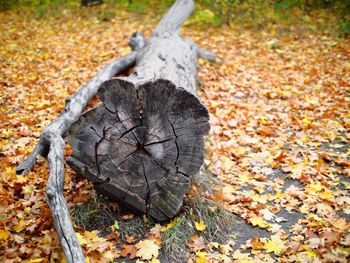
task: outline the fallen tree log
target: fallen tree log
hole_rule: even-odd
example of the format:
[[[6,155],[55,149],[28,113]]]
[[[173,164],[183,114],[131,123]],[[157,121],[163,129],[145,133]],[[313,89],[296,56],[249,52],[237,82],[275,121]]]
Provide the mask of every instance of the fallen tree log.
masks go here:
[[[191,176],[198,172],[203,162],[203,136],[209,129],[207,110],[196,97],[196,71],[199,49],[197,45],[191,41],[179,37],[179,29],[192,10],[193,5],[192,1],[177,1],[160,22],[152,36],[138,54],[135,67],[130,77],[115,78],[103,83],[98,92],[103,104],[85,113],[69,130],[69,140],[74,151],[68,159],[68,163],[85,178],[92,180],[97,191],[113,199],[138,212],[145,213],[158,220],[165,220],[173,217],[180,209],[184,196],[189,189]]]
[[[63,162],[64,137],[68,136],[74,152],[68,159],[69,164],[79,173],[94,182],[96,190],[158,220],[162,220],[173,217],[178,211],[182,203],[183,198],[189,187],[191,176],[198,171],[203,162],[203,136],[209,129],[207,110],[196,97],[196,69],[198,56],[212,61],[217,59],[212,52],[200,49],[194,42],[179,37],[180,28],[193,9],[193,0],[177,0],[160,22],[151,38],[146,42],[141,34],[135,33],[129,42],[134,51],[122,58],[109,64],[89,82],[80,88],[78,92],[69,100],[60,116],[45,128],[35,149],[17,168],[17,174],[24,174],[29,172],[35,163],[37,155],[48,156],[50,174],[46,192],[47,201],[52,211],[56,230],[68,262],[84,262],[84,256],[74,232],[66,203],[63,196],[64,169]],[[103,103],[81,115],[82,111],[97,92]],[[124,70],[136,65],[130,77],[110,79]]]

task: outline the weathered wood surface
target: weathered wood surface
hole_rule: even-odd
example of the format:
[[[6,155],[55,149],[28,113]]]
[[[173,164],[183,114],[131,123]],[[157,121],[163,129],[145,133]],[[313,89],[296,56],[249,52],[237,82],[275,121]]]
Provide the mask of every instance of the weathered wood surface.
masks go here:
[[[125,56],[114,61],[106,65],[101,71],[97,73],[95,77],[79,88],[79,90],[72,97],[67,99],[64,110],[57,119],[56,119],[46,127],[41,134],[40,139],[38,143],[28,157],[17,166],[16,171],[17,174],[27,174],[32,168],[36,161],[37,156],[40,155],[46,157],[49,151],[50,145],[50,140],[47,135],[53,133],[64,137],[73,122],[77,121],[82,112],[91,99],[95,97],[98,89],[103,82],[110,79],[119,73],[125,71],[135,64],[137,53],[144,45],[145,41],[143,35],[140,33],[134,33],[129,40],[129,44],[133,51]]]
[[[124,71],[133,66],[136,60],[137,51],[144,46],[145,41],[141,33],[135,33],[128,42],[134,51],[129,54],[108,64],[91,80],[80,88],[76,94],[66,101],[66,105],[64,110],[59,117],[46,127],[42,133],[39,141],[31,154],[17,167],[16,172],[19,174],[26,174],[31,170],[36,161],[37,155],[48,156],[49,166],[49,173],[50,173],[46,190],[46,200],[52,212],[55,227],[67,261],[69,263],[85,263],[85,258],[73,228],[66,202],[63,195],[64,177],[64,142],[63,138],[72,124],[77,120],[88,103],[96,94],[98,89],[103,82]]]
[[[63,193],[64,171],[64,139],[73,123],[72,134],[79,125],[90,125],[92,133],[88,134],[85,141],[79,136],[73,144],[79,145],[79,140],[86,143],[82,146],[76,146],[70,159],[73,166],[89,179],[94,181],[97,189],[111,196],[120,196],[123,192],[130,196],[130,189],[143,194],[134,196],[136,208],[140,207],[156,218],[166,218],[181,205],[183,195],[187,190],[191,174],[201,166],[203,143],[202,139],[193,143],[208,130],[207,112],[194,95],[195,89],[195,67],[198,56],[215,62],[216,58],[213,53],[200,49],[190,41],[178,38],[178,33],[183,23],[192,10],[194,1],[184,0],[177,0],[157,28],[152,38],[167,39],[166,35],[178,42],[188,43],[191,51],[182,59],[157,67],[158,73],[151,79],[152,72],[148,68],[144,70],[135,68],[134,73],[127,79],[114,79],[105,81],[137,64],[141,64],[143,58],[157,56],[163,61],[170,61],[171,55],[165,59],[160,52],[145,52],[147,45],[141,33],[135,33],[129,41],[133,51],[127,55],[106,65],[93,79],[81,87],[76,94],[67,100],[64,110],[59,117],[46,127],[41,134],[39,141],[33,151],[16,169],[17,174],[25,175],[32,169],[38,155],[48,157],[50,174],[46,192],[46,199],[52,211],[54,222],[67,262],[86,262],[73,228]],[[182,79],[187,73],[178,78],[162,75],[165,68],[184,64],[180,61],[186,61],[184,71],[188,72],[188,79]],[[119,176],[126,173],[120,169],[123,165],[128,168],[133,167],[128,175],[136,181],[128,182],[128,189],[124,189],[127,181],[117,181],[109,176],[117,168]],[[86,106],[95,95],[103,81],[104,83],[99,91],[103,103],[79,117]],[[84,156],[85,164],[74,157],[78,155]],[[84,149],[89,149],[94,152],[84,155]],[[156,206],[164,206],[164,210],[158,211]],[[144,63],[144,67],[152,66],[152,63]],[[156,79],[157,75],[169,80]],[[187,87],[181,87],[182,83],[189,83]],[[157,191],[149,190],[156,185]],[[127,202],[135,204],[132,198]],[[140,200],[147,200],[144,206]],[[88,166],[95,162],[94,168]],[[107,151],[110,158],[104,155]],[[137,173],[138,177],[130,176]],[[171,21],[172,15],[176,20]],[[103,168],[98,165],[101,161]],[[136,191],[138,186],[141,191]],[[144,73],[144,78],[140,77]]]
[[[161,21],[152,36],[138,54],[135,68],[129,77],[111,79],[101,85],[98,93],[103,103],[83,115],[69,130],[69,140],[72,145],[73,153],[68,160],[69,164],[82,175],[95,183],[95,189],[101,193],[122,203],[132,209],[149,215],[158,220],[165,220],[171,218],[177,214],[182,204],[184,196],[189,189],[191,176],[198,172],[203,162],[203,136],[209,131],[208,112],[195,95],[196,91],[197,60],[200,52],[198,46],[190,40],[178,37],[181,26],[193,9],[193,1],[177,1]]]

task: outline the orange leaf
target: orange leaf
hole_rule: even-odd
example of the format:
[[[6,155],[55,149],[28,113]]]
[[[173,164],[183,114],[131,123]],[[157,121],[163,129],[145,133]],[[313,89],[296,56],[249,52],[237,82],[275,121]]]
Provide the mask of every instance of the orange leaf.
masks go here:
[[[123,257],[127,257],[129,254],[129,258],[131,259],[133,259],[137,256],[136,255],[137,250],[135,245],[124,245],[122,246],[121,255]]]

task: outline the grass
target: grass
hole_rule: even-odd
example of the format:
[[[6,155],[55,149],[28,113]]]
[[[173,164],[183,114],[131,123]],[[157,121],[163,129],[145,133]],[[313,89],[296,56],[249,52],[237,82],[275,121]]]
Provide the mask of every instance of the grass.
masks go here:
[[[136,217],[134,218],[129,220],[123,221],[118,221],[119,228],[119,232],[122,239],[123,240],[125,241],[127,236],[131,236],[135,238],[136,239],[140,239],[146,233],[147,233],[153,224],[149,222],[144,222],[146,221],[144,218],[140,217]]]
[[[202,220],[206,226],[205,232],[197,233],[203,236],[206,242],[216,242],[224,244],[235,237],[235,224],[234,215],[224,208],[218,203],[205,197],[205,192],[213,193],[214,189],[220,187],[219,181],[203,166],[200,173],[193,178],[193,184],[196,190],[189,193],[184,202],[183,212],[177,218],[178,222],[174,227],[166,231],[163,236],[163,253],[166,255],[170,262],[180,262],[188,257],[189,251],[186,246],[191,236],[197,232],[193,223]]]
[[[224,4],[218,4],[220,1],[213,7],[205,1],[200,1],[196,3],[196,8],[194,14],[186,22],[187,25],[191,25],[205,29],[209,26],[215,27],[224,25],[232,27],[232,30],[241,32],[242,30],[253,29],[259,31],[263,30],[278,35],[285,35],[295,31],[299,34],[304,34],[308,32],[320,31],[341,36],[347,36],[350,32],[349,12],[350,4],[345,0],[342,5],[316,6],[306,10],[302,5],[274,5],[267,1],[253,1],[235,2],[231,4],[232,6],[229,17],[227,16],[228,6]],[[173,2],[172,0],[160,1],[151,0],[147,1],[137,0],[133,1],[125,0],[104,0],[104,4],[87,7],[82,7],[79,0],[2,0],[0,4],[0,10],[9,10],[24,9],[28,11],[37,18],[58,17],[68,10],[72,10],[75,15],[87,13],[87,15],[96,17],[100,21],[110,21],[119,16],[121,13],[126,12],[143,20],[151,18],[159,21],[161,15],[165,13]]]
[[[207,243],[212,242],[216,242],[224,244],[235,236],[234,232],[235,224],[233,215],[216,202],[205,197],[205,193],[213,193],[216,188],[221,187],[219,182],[207,169],[202,168],[201,172],[197,175],[193,177],[193,190],[186,196],[182,210],[176,219],[177,224],[163,233],[163,239],[162,252],[170,262],[182,262],[188,259],[190,252],[186,245],[193,234],[201,235]],[[98,194],[97,194],[88,202],[74,207],[74,214],[77,225],[89,231],[95,230],[99,230],[102,236],[110,233],[112,224],[116,226],[122,240],[126,241],[127,236],[132,236],[136,240],[140,240],[155,224],[152,219],[135,215],[132,219],[126,220],[122,220],[124,212],[115,208],[115,204],[108,199]],[[205,231],[198,233],[194,226],[194,222],[198,222],[202,219],[206,226]],[[168,221],[162,224],[167,225]]]
[[[164,255],[168,258],[170,262],[176,262],[179,260],[185,260],[188,256],[189,251],[187,251],[186,246],[191,236],[194,232],[194,228],[192,222],[188,216],[188,214],[183,214],[178,217],[178,223],[172,228],[164,232],[163,237],[163,244],[162,251]]]
[[[113,206],[108,199],[100,195],[95,195],[91,200],[85,203],[78,205],[73,208],[73,212],[75,219],[76,224],[80,227],[89,231],[96,230],[101,231],[102,236],[110,232],[109,226],[113,225],[116,219],[118,214],[113,207]]]

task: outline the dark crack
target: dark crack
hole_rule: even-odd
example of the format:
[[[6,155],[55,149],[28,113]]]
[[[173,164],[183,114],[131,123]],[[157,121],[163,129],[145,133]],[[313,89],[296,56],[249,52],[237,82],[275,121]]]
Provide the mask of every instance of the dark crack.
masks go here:
[[[120,139],[121,139],[127,134],[131,132],[133,132],[133,130],[137,128],[142,126],[142,121],[141,124],[135,126],[129,129],[122,134],[119,138]]]
[[[133,173],[132,176],[131,181],[126,193],[125,194],[122,198],[124,201],[128,195],[128,193],[129,193],[131,188],[133,184],[134,178]]]
[[[171,127],[174,135],[175,137],[175,143],[177,150],[177,154],[176,159],[174,163],[176,170],[176,172],[178,172],[178,168],[177,164],[179,157],[179,148],[177,142],[178,137],[175,132],[175,129],[172,123],[167,119],[167,120]]]
[[[97,173],[96,177],[95,175],[95,181],[94,179],[93,183],[101,183],[98,181],[101,173],[99,164],[98,159],[98,148],[100,143],[104,140],[105,136],[105,130],[106,132],[105,126],[102,131],[102,136],[99,136],[96,130],[93,126],[92,126],[89,127],[96,133],[96,135],[100,137],[100,139],[97,143],[96,141],[94,149],[95,151],[95,158]]]
[[[144,147],[149,146],[157,144],[160,144],[165,142],[170,141],[170,139],[166,139],[164,140],[150,143],[143,145],[146,146]]]
[[[141,159],[143,170],[143,174],[145,178],[145,180],[147,187],[147,191],[145,199],[146,209],[146,214],[148,214],[149,202],[151,194],[151,189],[146,175],[144,163],[143,163],[142,159]]]

